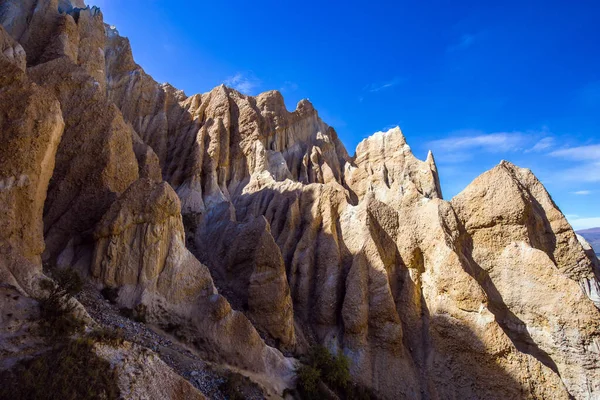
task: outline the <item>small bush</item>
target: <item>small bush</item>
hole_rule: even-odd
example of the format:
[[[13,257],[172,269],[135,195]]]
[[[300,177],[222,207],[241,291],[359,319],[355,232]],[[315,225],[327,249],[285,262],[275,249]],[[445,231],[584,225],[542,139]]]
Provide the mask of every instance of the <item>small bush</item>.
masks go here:
[[[147,309],[146,305],[142,304],[138,304],[135,309],[135,315],[134,319],[136,322],[145,323],[147,322]]]
[[[120,314],[125,317],[134,321],[142,323],[147,323],[147,308],[144,304],[139,304],[135,309],[131,309],[126,307],[120,308]]]
[[[341,352],[336,355],[331,354],[327,348],[321,345],[318,345],[311,348],[306,356],[302,359],[303,365],[296,370],[298,380],[297,383],[298,390],[302,397],[308,399],[326,398],[330,397],[327,388],[334,390],[339,397],[347,399],[363,399],[363,389],[351,383],[349,368],[350,364],[349,359]],[[321,386],[325,383],[326,387]]]
[[[119,290],[117,288],[105,287],[100,292],[102,296],[112,304],[116,304],[118,297],[118,292]]]
[[[298,390],[302,393],[305,398],[309,399],[318,398],[319,396],[319,383],[321,376],[321,371],[313,366],[307,365],[302,365],[296,370],[297,376],[297,382]]]
[[[118,328],[114,329],[104,328],[100,328],[94,330],[88,334],[88,337],[94,341],[94,342],[98,342],[111,345],[112,346],[117,346],[123,343],[124,339],[124,333],[122,329]]]
[[[116,382],[118,377],[109,362],[97,356],[93,349],[93,343],[87,339],[70,341],[32,360],[25,361],[18,364],[11,370],[0,372],[0,399],[21,400],[35,399],[40,400],[62,399],[67,400],[94,399],[118,399],[120,395]]]
[[[344,389],[350,380],[349,367],[349,359],[341,352],[335,356],[331,354],[327,348],[321,345],[318,345],[311,348],[308,354],[307,363],[320,371],[322,379],[325,383],[333,388],[340,389]]]
[[[54,340],[67,337],[82,331],[84,327],[84,323],[75,317],[74,312],[77,307],[77,303],[71,298],[83,289],[83,283],[78,274],[71,270],[66,269],[54,271],[53,276],[56,281],[48,280],[42,281],[41,288],[46,294],[38,299],[40,307],[40,330],[42,335]]]
[[[59,269],[52,272],[52,276],[56,282],[59,288],[61,288],[67,296],[71,296],[72,297],[79,293],[83,290],[83,282],[81,278],[74,270],[70,269]]]
[[[350,381],[349,364],[349,359],[341,353],[336,356],[332,357],[330,362],[328,366],[324,371],[324,379],[327,384],[335,388],[341,389],[345,389]]]

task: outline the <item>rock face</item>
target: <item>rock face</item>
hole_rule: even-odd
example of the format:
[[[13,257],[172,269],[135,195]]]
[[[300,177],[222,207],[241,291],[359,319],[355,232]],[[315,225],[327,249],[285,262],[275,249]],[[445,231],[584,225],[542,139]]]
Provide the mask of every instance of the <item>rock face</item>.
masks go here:
[[[6,32],[2,26],[0,26],[0,50],[1,52],[0,57],[11,63],[15,65],[24,72],[26,68],[26,55],[24,50],[22,46],[17,42]]]
[[[208,270],[186,249],[179,201],[173,189],[166,182],[158,183],[146,178],[135,182],[111,207],[101,221],[96,232],[96,246],[92,266],[92,277],[111,287],[119,288],[119,303],[132,308],[144,305],[149,321],[181,327],[177,333],[196,343],[214,359],[239,365],[248,370],[285,381],[293,371],[293,365],[276,350],[266,346],[252,325],[242,313],[233,311],[227,300],[218,294]]]
[[[127,399],[162,399],[185,400],[206,400],[204,396],[188,382],[173,371],[154,353],[138,346],[127,343],[117,347],[102,345],[96,347],[95,352],[101,357],[110,362],[118,377],[118,385],[121,397]]]
[[[0,161],[0,263],[0,282],[8,283],[25,292],[32,294],[35,288],[34,283],[35,277],[41,273],[41,255],[44,250],[44,242],[42,216],[48,186],[55,163],[55,156],[65,125],[63,121],[60,104],[50,93],[32,83],[18,65],[5,59],[0,59],[0,102],[2,106],[0,112]]]
[[[145,311],[148,322],[172,330],[205,358],[244,369],[279,395],[292,384],[294,364],[281,353],[299,356],[317,342],[348,356],[353,379],[386,399],[596,398],[600,396],[600,268],[587,243],[579,240],[540,182],[528,171],[504,162],[478,178],[451,201],[444,201],[433,154],[421,162],[412,153],[399,127],[365,138],[352,157],[307,99],[290,112],[276,90],[252,98],[224,86],[190,97],[170,86],[158,84],[134,62],[129,42],[104,23],[101,10],[65,0],[0,1],[0,133],[3,145],[0,149],[0,283],[13,286],[6,291],[33,294],[35,278],[41,275],[41,255],[49,265],[75,268],[100,287],[116,289],[119,306]],[[144,379],[132,382],[123,371],[122,388],[131,388],[131,397],[174,396],[187,391],[185,383],[166,377],[163,386]],[[106,356],[160,367],[159,361],[107,351]],[[12,327],[12,319],[0,323]]]

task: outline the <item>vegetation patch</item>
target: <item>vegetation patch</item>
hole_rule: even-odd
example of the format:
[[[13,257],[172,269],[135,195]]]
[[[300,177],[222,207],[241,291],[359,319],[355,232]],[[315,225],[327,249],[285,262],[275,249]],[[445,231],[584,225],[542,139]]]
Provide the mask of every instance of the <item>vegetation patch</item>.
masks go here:
[[[124,341],[124,333],[122,329],[118,328],[114,329],[104,328],[98,328],[89,333],[87,337],[94,342],[104,343],[114,347],[121,345]]]
[[[118,377],[109,362],[99,357],[93,350],[93,341],[88,338],[69,341],[58,346],[44,354],[32,360],[20,362],[11,370],[0,372],[0,399],[21,400],[37,399],[42,400],[60,399],[64,400],[99,399],[118,399],[120,394],[117,384]]]
[[[338,397],[342,399],[361,400],[365,400],[376,399],[371,391],[361,386],[354,384],[351,380],[349,369],[350,363],[348,358],[341,352],[334,356],[325,346],[318,345],[311,348],[306,356],[301,359],[302,363],[296,371],[297,377],[297,392],[295,397],[308,400],[334,398]]]
[[[77,303],[71,298],[83,289],[83,282],[77,273],[69,269],[63,270],[56,270],[52,275],[54,281],[48,279],[41,282],[41,289],[46,293],[38,300],[40,307],[40,334],[52,342],[62,338],[66,338],[83,331],[84,327],[84,323],[73,314],[77,307]]]
[[[142,304],[138,304],[135,309],[124,307],[119,310],[121,315],[129,319],[142,323],[147,323],[147,307]]]
[[[84,322],[76,317],[75,312],[78,303],[72,298],[83,289],[83,283],[78,274],[71,269],[53,271],[51,275],[53,280],[48,279],[41,283],[41,288],[44,293],[38,300],[40,309],[39,334],[47,339],[51,348],[42,354],[30,359],[20,361],[12,369],[0,372],[0,400],[51,399],[72,400],[103,399],[110,400],[119,398],[118,379],[117,374],[108,361],[98,356],[94,350],[95,343],[103,343],[115,346],[124,342],[121,330],[97,329],[81,337],[85,326]]]

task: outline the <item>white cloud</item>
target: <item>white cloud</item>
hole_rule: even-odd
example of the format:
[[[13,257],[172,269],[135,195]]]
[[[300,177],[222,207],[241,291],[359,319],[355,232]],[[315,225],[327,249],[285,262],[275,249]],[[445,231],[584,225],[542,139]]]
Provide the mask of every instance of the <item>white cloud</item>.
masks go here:
[[[551,156],[571,160],[583,161],[594,160],[600,160],[600,144],[583,146],[570,148],[559,150],[554,151],[550,153]]]
[[[574,166],[557,172],[557,176],[564,181],[585,183],[600,182],[600,144],[588,145],[562,149],[551,152],[549,155],[553,157],[576,162]]]
[[[479,131],[462,131],[461,135],[433,141],[429,142],[429,146],[440,151],[450,152],[459,151],[472,150],[476,149],[492,153],[510,151],[514,151],[520,149],[527,139],[522,132],[510,132],[486,133]]]
[[[573,194],[578,195],[583,195],[581,196],[589,195],[593,192],[589,190],[580,190],[582,191],[577,191],[573,192]]]
[[[556,140],[552,137],[544,137],[535,144],[531,149],[527,150],[527,152],[539,152],[550,149],[550,148],[554,146]]]
[[[247,95],[251,95],[255,93],[255,89],[258,89],[262,83],[251,73],[243,73],[239,72],[234,75],[228,78],[224,82],[225,85],[234,89],[242,93]]]
[[[593,228],[600,227],[600,217],[592,217],[590,218],[568,218],[569,222],[575,231],[580,230]]]
[[[402,79],[396,77],[391,80],[386,82],[380,83],[373,83],[368,85],[363,89],[366,91],[373,93],[381,91],[395,86],[401,83],[402,83]]]
[[[567,182],[576,183],[585,183],[600,182],[600,162],[583,163],[574,167],[565,169],[557,171],[556,176],[560,179]]]

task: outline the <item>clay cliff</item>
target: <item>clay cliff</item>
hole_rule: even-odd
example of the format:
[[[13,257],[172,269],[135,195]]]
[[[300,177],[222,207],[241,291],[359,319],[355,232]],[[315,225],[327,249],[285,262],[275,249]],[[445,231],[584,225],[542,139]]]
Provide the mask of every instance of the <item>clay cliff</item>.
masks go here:
[[[433,155],[417,160],[399,128],[376,133],[359,144],[353,157],[307,99],[288,112],[279,91],[249,97],[222,85],[207,93],[189,96],[167,84],[158,84],[135,63],[129,41],[104,22],[101,10],[65,0],[0,0],[0,225],[0,283],[35,310],[45,275],[55,270],[74,270],[97,290],[110,291],[117,307],[144,312],[145,324],[158,330],[174,330],[177,341],[200,359],[238,371],[260,385],[268,396],[282,396],[285,388],[294,388],[297,362],[318,343],[348,358],[352,381],[384,399],[414,399],[595,398],[600,396],[600,268],[588,246],[580,241],[546,190],[531,172],[504,161],[474,181],[451,201],[444,200]],[[132,382],[115,363],[125,398],[203,396],[166,365],[151,361],[138,345],[125,344],[119,348],[98,347],[97,353],[106,359],[152,365],[166,375],[164,389],[146,380]],[[16,345],[1,348],[3,359],[25,358],[32,355]]]

